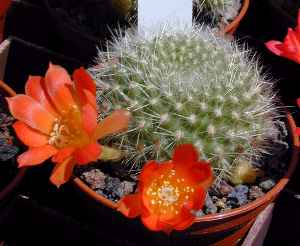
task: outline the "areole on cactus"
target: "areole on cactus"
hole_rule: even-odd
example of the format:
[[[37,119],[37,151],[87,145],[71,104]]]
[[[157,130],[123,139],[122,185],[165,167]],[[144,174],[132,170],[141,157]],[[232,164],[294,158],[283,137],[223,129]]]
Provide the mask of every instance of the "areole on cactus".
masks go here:
[[[175,145],[183,143],[192,143],[200,150],[204,159],[210,160],[218,180],[223,177],[229,178],[235,166],[240,162],[257,160],[261,155],[270,151],[272,141],[281,141],[280,131],[278,127],[280,115],[277,109],[275,96],[269,83],[259,73],[259,65],[255,58],[248,60],[246,48],[239,50],[236,44],[215,36],[209,29],[195,28],[177,31],[171,28],[167,28],[157,35],[145,37],[127,32],[124,38],[117,39],[112,43],[111,51],[99,54],[99,64],[90,69],[98,85],[97,92],[97,98],[100,108],[105,109],[100,115],[100,119],[116,108],[126,108],[132,113],[134,121],[127,131],[106,140],[124,151],[125,155],[123,162],[130,165],[134,168],[140,168],[142,164],[149,160],[156,159],[162,161],[169,158]]]

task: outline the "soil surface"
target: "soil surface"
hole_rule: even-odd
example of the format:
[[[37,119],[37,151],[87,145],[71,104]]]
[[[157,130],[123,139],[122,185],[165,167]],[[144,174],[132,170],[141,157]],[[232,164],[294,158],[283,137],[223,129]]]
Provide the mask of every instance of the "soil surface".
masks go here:
[[[278,181],[282,178],[287,170],[291,151],[288,136],[286,136],[283,142],[273,143],[273,154],[266,154],[254,163],[251,163],[264,174],[257,178],[255,183],[247,184],[233,185],[224,180],[212,186],[208,191],[205,204],[202,210],[198,211],[194,211],[197,216],[202,216],[206,214],[213,214],[237,208],[257,199],[261,197],[275,186]],[[75,171],[75,175],[85,182],[92,189],[99,194],[115,202],[127,194],[133,193],[136,191],[138,175],[127,175],[128,171],[116,163],[104,163],[98,162],[91,165],[77,167]]]
[[[19,148],[17,147],[14,135],[12,134],[12,130],[11,126],[14,120],[12,116],[10,116],[6,107],[6,103],[3,95],[0,91],[0,191],[10,182],[17,172],[17,166],[15,157],[19,150]]]

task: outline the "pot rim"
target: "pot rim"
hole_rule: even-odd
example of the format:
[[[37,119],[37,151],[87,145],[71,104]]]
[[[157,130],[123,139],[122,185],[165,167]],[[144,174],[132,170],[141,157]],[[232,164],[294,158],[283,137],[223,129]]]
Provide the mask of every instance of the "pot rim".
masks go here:
[[[242,19],[243,19],[247,12],[250,4],[250,0],[243,0],[243,3],[238,15],[235,18],[232,22],[225,26],[225,27],[221,32],[221,33],[226,34],[233,34],[235,32],[239,25]]]
[[[4,200],[6,196],[14,190],[17,185],[18,185],[25,174],[27,168],[18,168],[18,171],[14,178],[6,185],[4,189],[0,190],[0,201]],[[4,82],[1,79],[0,81],[0,89],[2,89],[4,93],[8,94],[6,95],[12,96],[16,95],[16,92],[9,86]]]
[[[195,218],[194,223],[223,220],[232,217],[251,211],[268,203],[273,201],[288,182],[291,176],[296,168],[299,158],[299,152],[300,146],[299,137],[295,133],[296,128],[296,124],[291,114],[287,113],[287,118],[290,134],[291,132],[292,144],[292,151],[291,158],[289,162],[289,166],[287,171],[284,177],[279,180],[274,187],[263,196],[238,208],[216,214],[206,215],[202,217]],[[73,180],[75,186],[85,193],[94,200],[99,202],[108,207],[116,210],[119,206],[119,204],[112,201],[99,194],[94,191],[79,178],[75,177]]]

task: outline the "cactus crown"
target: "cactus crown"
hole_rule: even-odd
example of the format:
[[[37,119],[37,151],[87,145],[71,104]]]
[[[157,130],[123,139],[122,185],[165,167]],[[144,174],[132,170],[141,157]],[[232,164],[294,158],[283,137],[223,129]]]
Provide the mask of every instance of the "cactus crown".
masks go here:
[[[250,62],[246,57],[247,51],[243,48],[240,52],[236,45],[213,35],[212,32],[199,28],[194,28],[178,32],[174,30],[165,30],[155,36],[143,37],[127,32],[124,38],[115,40],[112,44],[111,51],[99,53],[98,65],[89,69],[98,83],[97,96],[99,106],[102,111],[99,117],[103,117],[112,110],[118,108],[126,108],[132,112],[133,121],[127,132],[105,139],[125,152],[124,162],[137,169],[148,160],[153,159],[163,160],[169,158],[175,145],[179,143],[192,143],[199,148],[202,154],[201,158],[210,160],[218,177],[229,176],[232,168],[238,159],[245,159],[258,158],[261,154],[269,151],[269,142],[279,139],[279,131],[276,123],[279,116],[275,106],[275,96],[271,89],[271,84],[267,82],[259,75],[258,64],[254,58]]]

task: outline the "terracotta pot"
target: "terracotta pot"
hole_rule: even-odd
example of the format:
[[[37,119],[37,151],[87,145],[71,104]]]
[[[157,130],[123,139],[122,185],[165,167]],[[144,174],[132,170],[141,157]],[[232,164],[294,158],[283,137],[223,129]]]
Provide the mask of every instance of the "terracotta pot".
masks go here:
[[[295,134],[296,125],[291,115],[288,112],[287,119],[289,127],[289,131],[291,136],[291,156],[287,174],[276,184],[277,185],[262,197],[239,208],[233,209],[229,211],[212,215],[207,215],[196,219],[193,225],[188,229],[179,233],[185,238],[197,242],[200,237],[217,237],[219,240],[212,245],[222,245],[226,246],[231,245],[235,245],[240,239],[244,237],[256,219],[260,212],[266,208],[279,194],[288,182],[297,165],[299,157],[299,138]],[[111,201],[100,195],[87,186],[85,183],[78,178],[74,178],[75,185],[83,192],[94,200],[114,210],[118,208],[118,204]]]
[[[250,0],[243,0],[243,3],[238,16],[229,24],[221,31],[221,33],[226,34],[233,34],[235,32],[239,25],[241,21],[244,17],[247,12],[248,8],[249,8]]]
[[[0,202],[6,198],[14,189],[20,182],[24,175],[26,170],[25,168],[20,168],[22,169],[18,169],[18,171],[16,175],[7,185],[4,189],[0,190]],[[8,96],[12,96],[16,95],[15,91],[2,81],[0,79],[0,90],[3,94]]]

